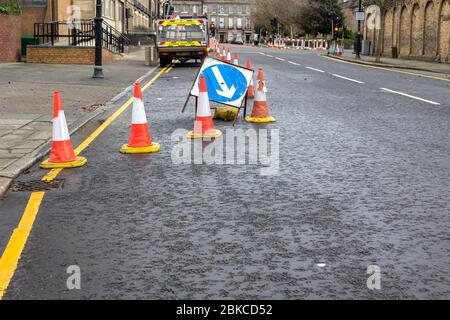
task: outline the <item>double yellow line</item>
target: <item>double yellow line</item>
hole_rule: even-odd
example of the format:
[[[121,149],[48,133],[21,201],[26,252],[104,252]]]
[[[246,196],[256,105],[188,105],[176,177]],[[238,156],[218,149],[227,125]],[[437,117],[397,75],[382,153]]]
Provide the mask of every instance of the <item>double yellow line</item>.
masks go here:
[[[39,210],[41,204],[45,196],[45,192],[33,192],[30,196],[29,200],[20,221],[18,225],[14,230],[4,251],[0,259],[0,300],[1,300],[13,276],[18,264],[21,255],[31,231]],[[103,123],[78,146],[74,151],[77,156],[88,147],[103,131],[127,109],[133,103],[133,97],[131,97]],[[142,89],[143,92],[153,84],[162,74],[170,71],[174,65],[169,65],[158,72]],[[53,169],[41,179],[44,181],[49,182],[55,179],[63,169]]]

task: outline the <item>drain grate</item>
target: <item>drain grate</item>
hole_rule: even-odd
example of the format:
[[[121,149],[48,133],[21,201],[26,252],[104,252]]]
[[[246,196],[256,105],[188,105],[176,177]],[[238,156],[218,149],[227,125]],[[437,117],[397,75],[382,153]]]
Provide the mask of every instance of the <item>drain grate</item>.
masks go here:
[[[65,181],[61,179],[57,179],[52,181],[48,182],[40,180],[24,181],[15,181],[12,185],[10,190],[13,192],[27,192],[29,191],[34,192],[45,191],[58,190],[62,189],[64,182]]]

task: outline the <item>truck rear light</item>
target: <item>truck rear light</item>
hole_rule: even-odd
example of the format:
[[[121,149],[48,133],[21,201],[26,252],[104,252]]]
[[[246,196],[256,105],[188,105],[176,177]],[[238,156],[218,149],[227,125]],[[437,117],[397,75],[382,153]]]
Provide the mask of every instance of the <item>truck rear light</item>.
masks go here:
[[[159,42],[159,45],[165,45],[165,42]]]

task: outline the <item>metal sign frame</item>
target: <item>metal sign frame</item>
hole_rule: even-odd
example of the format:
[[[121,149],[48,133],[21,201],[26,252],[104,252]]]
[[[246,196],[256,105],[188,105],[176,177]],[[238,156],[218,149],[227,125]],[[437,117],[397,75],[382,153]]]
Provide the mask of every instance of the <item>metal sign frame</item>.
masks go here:
[[[254,75],[254,70],[241,66],[235,65],[231,63],[214,58],[207,57],[197,73],[188,95],[188,96],[182,109],[182,113],[184,113],[187,106],[189,102],[191,97],[195,97],[196,101],[196,109],[197,107],[198,96],[191,93],[193,92],[194,86],[198,85],[198,81],[200,76],[200,73],[205,70],[203,67],[207,59],[214,60],[220,62],[220,64],[229,65],[235,68],[252,72],[252,79]],[[242,101],[239,107],[219,101],[214,100],[209,98],[209,100],[217,103],[238,109],[244,109],[244,118],[246,115],[248,100],[248,84],[245,93],[242,97]],[[239,115],[239,111],[236,116],[235,120],[233,124],[234,125]],[[214,107],[210,109],[215,109]]]

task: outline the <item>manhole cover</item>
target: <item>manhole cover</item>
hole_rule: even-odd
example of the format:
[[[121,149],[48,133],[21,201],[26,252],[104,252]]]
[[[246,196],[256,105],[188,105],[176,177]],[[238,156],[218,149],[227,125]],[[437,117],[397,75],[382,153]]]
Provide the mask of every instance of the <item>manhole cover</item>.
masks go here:
[[[29,191],[33,192],[44,191],[58,190],[62,189],[64,182],[65,181],[61,179],[57,179],[52,181],[48,182],[40,180],[24,181],[15,181],[12,185],[10,190],[13,192],[25,192]]]

